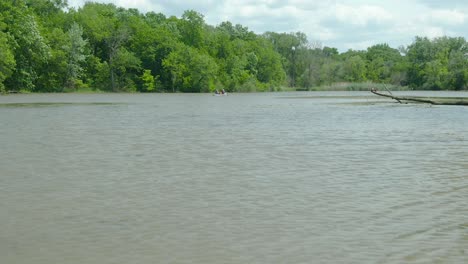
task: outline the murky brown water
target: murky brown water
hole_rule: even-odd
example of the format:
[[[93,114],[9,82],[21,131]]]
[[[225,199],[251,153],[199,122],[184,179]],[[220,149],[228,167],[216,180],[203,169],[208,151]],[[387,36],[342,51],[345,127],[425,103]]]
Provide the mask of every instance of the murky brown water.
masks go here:
[[[206,95],[165,94],[29,95],[0,96],[0,255],[3,263],[294,263],[468,263],[468,107],[454,106],[399,105],[366,93],[309,93],[244,94],[221,97]]]

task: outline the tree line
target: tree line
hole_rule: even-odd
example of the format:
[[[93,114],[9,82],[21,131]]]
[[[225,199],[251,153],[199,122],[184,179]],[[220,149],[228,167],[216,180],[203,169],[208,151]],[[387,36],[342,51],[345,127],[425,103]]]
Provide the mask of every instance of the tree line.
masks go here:
[[[153,12],[142,13],[135,9],[128,9],[109,4],[88,2],[78,9],[68,8],[66,0],[13,0],[0,2],[0,92],[12,91],[41,92],[64,92],[82,89],[94,89],[117,92],[211,92],[216,89],[224,89],[229,92],[266,91],[277,90],[287,86],[305,89],[342,82],[367,82],[392,84],[417,89],[440,89],[463,90],[468,88],[468,45],[463,37],[443,37],[432,39],[417,36],[411,45],[395,49],[386,44],[378,44],[361,51],[351,50],[339,54],[337,48],[322,46],[320,42],[310,42],[303,32],[285,33],[268,32],[257,35],[244,26],[227,21],[215,26],[206,24],[203,15],[193,10],[186,10],[180,18]]]

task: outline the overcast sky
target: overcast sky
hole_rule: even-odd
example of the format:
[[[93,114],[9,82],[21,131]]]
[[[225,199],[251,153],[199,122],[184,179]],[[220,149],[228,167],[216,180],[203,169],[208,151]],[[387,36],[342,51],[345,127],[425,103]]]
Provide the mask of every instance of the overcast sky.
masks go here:
[[[310,42],[320,42],[323,46],[336,47],[342,52],[349,49],[360,50],[364,49],[375,44],[386,43],[395,48],[401,45],[410,45],[416,36],[426,36],[431,38],[443,36],[468,38],[468,0],[315,0],[96,0],[92,2],[112,3],[119,7],[130,8],[136,8],[145,13],[149,11],[160,12],[167,16],[173,15],[180,17],[185,10],[191,9],[203,14],[206,23],[215,26],[224,21],[229,21],[234,24],[240,24],[259,34],[267,31],[280,32],[302,32],[306,34]],[[81,6],[87,0],[68,0],[70,6],[77,7]]]

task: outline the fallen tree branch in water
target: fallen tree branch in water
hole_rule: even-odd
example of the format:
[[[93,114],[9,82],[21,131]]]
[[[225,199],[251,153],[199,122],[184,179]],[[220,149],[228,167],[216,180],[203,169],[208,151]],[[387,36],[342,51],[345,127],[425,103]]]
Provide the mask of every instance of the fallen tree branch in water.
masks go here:
[[[392,94],[386,94],[379,92],[377,89],[373,88],[370,91],[374,94],[381,96],[390,98],[395,100],[401,103],[404,102],[402,101],[407,102],[426,103],[434,105],[467,105],[468,107],[468,98],[464,97],[419,97],[405,96],[407,97],[399,96],[395,96]]]

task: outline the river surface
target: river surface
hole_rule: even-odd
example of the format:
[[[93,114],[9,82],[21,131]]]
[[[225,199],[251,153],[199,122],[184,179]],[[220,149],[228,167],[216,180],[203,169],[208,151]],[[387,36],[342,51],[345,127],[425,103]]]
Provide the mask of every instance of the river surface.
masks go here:
[[[0,262],[18,264],[205,263],[468,263],[468,106],[433,106],[418,104],[399,104],[366,92],[299,92],[294,93],[236,94],[220,97],[203,94],[42,94],[0,96]],[[468,96],[468,93],[435,93],[439,95]]]

